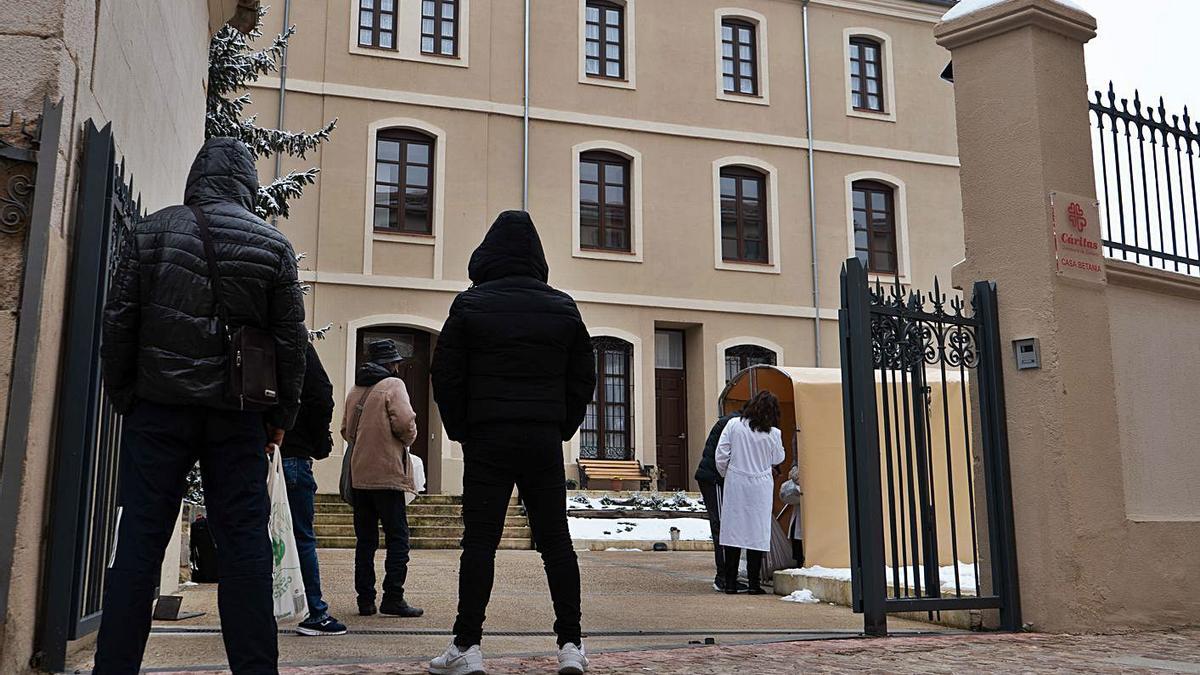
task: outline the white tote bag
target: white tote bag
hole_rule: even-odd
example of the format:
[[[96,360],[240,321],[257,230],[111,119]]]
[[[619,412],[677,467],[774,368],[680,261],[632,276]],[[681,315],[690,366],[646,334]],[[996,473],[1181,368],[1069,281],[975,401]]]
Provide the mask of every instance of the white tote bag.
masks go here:
[[[267,487],[271,506],[271,511],[268,526],[273,557],[273,586],[274,614],[277,619],[284,619],[307,616],[307,604],[288,499],[280,449],[276,446],[272,455]]]

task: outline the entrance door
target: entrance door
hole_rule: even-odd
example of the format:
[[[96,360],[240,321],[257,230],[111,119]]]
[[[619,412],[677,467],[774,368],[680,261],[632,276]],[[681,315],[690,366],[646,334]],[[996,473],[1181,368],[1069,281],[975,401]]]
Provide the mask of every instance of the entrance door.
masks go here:
[[[680,331],[656,331],[655,352],[657,464],[662,473],[659,488],[666,490],[682,490],[687,488],[688,482],[687,449],[687,411],[684,333]]]
[[[371,342],[383,339],[392,339],[397,343],[400,353],[406,357],[401,377],[405,384],[417,417],[418,434],[410,450],[415,455],[421,458],[426,467],[430,466],[428,453],[429,427],[429,390],[430,337],[428,333],[418,330],[393,327],[375,327],[359,330],[356,360],[356,368],[367,360],[367,345]]]

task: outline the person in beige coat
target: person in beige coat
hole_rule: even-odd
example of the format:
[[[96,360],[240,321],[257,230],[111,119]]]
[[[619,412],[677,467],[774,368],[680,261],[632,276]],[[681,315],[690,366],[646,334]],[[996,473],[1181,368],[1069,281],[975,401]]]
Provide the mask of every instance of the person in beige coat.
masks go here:
[[[359,614],[365,616],[379,613],[403,617],[419,617],[424,611],[408,604],[403,597],[410,554],[410,534],[406,512],[405,491],[415,491],[409,448],[417,435],[416,415],[403,380],[398,377],[404,360],[393,340],[381,340],[368,344],[369,361],[358,369],[354,386],[348,394],[341,429],[342,437],[354,446],[350,466],[356,540],[355,581]],[[377,609],[375,602],[376,593],[375,556],[378,546],[380,522],[383,527],[386,545],[385,572],[382,600]]]

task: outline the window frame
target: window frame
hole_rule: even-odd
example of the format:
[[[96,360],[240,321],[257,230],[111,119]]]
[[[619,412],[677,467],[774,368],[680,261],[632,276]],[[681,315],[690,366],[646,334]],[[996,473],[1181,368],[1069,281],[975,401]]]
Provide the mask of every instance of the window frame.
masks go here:
[[[775,166],[756,158],[745,156],[728,156],[713,161],[713,176],[712,181],[714,268],[720,270],[776,274],[782,273],[782,249],[780,237],[780,222],[779,173]],[[761,207],[764,219],[764,241],[767,257],[766,262],[746,262],[738,260],[725,260],[723,253],[723,242],[721,196],[721,178],[724,170],[736,167],[756,172],[766,180],[761,192],[763,203]]]
[[[756,105],[770,105],[770,95],[768,23],[766,16],[758,12],[741,8],[723,8],[714,11],[714,56],[715,62],[714,81],[716,98],[725,101]],[[740,23],[752,27],[755,94],[748,94],[725,90],[723,72],[724,63],[723,48],[724,43],[723,28],[727,21]]]
[[[393,164],[398,167],[397,184],[400,196],[396,208],[396,222],[401,226],[396,229],[379,227],[375,223],[375,210],[381,207],[374,195],[371,216],[373,232],[377,234],[425,237],[434,237],[434,228],[436,201],[435,193],[436,185],[435,175],[436,167],[437,139],[425,132],[411,128],[399,127],[378,129],[375,134],[375,172],[372,176],[372,194],[376,195],[379,185],[378,168],[380,163]],[[407,209],[405,196],[409,186],[407,182],[408,148],[410,144],[424,144],[427,148],[428,163],[424,165],[427,178],[424,188],[427,192],[427,206],[424,229],[420,231],[406,229]],[[378,150],[381,141],[391,141],[401,144],[397,162],[379,159]]]
[[[636,89],[636,14],[637,0],[602,0],[613,6],[621,8],[623,21],[621,29],[622,51],[622,78],[616,78],[587,74],[587,9],[592,0],[578,0],[578,82],[581,84],[631,90]]]
[[[722,69],[720,73],[722,80],[722,89],[727,95],[759,97],[760,85],[758,55],[758,27],[754,23],[739,17],[729,16],[721,20],[721,53]],[[749,62],[751,72],[749,76],[742,75],[740,65],[747,62],[740,55],[741,47],[748,47],[751,55]],[[750,44],[743,44],[740,40],[740,35],[745,30],[749,30]],[[724,66],[727,61],[732,61],[733,75],[725,75]],[[727,77],[733,77],[734,89],[726,88],[723,80]],[[752,87],[750,92],[742,91],[741,83],[748,79]],[[724,47],[727,43],[731,46],[732,56],[728,57],[724,56]],[[733,35],[732,40],[726,40],[723,33],[728,27]]]
[[[720,180],[722,184],[726,178],[734,178],[736,186],[735,197],[736,211],[734,217],[736,232],[735,239],[738,257],[732,258],[724,257],[724,243],[727,238],[724,233],[725,219],[724,209],[721,210],[722,259],[727,263],[765,265],[770,264],[772,248],[768,231],[770,224],[768,220],[767,188],[768,176],[756,168],[744,165],[730,164],[720,168]],[[758,183],[758,196],[760,216],[763,221],[761,224],[763,251],[762,259],[749,259],[744,252],[746,239],[744,235],[745,221],[743,214],[744,197],[743,186],[745,181],[754,181]],[[718,199],[724,201],[725,197],[724,192],[718,192]]]
[[[886,113],[890,102],[886,96],[883,66],[883,45],[877,40],[868,36],[855,36],[850,38],[851,70],[851,83],[857,77],[860,85],[857,89],[852,86],[850,92],[852,105],[856,111],[881,114]],[[867,48],[873,48],[877,58],[873,61],[867,59],[866,52]],[[872,95],[877,96],[879,103],[879,108],[870,107],[869,102]],[[874,65],[876,74],[873,78],[866,73],[867,65]],[[875,81],[877,85],[877,93],[871,94],[869,86],[870,81]],[[855,76],[853,66],[856,61],[859,66],[859,73]],[[853,100],[856,93],[859,97],[860,105],[854,105]]]
[[[643,263],[642,210],[642,154],[635,149],[617,142],[600,140],[576,144],[571,151],[571,176],[572,256],[576,258],[635,263]],[[599,152],[621,157],[628,161],[626,205],[628,210],[626,215],[630,228],[629,239],[630,249],[626,251],[582,246],[581,175],[582,158],[592,152]]]
[[[580,213],[579,228],[580,250],[613,254],[633,254],[632,191],[631,186],[633,165],[629,158],[609,150],[599,149],[582,151],[577,158],[579,176],[577,183],[579,195],[577,201]],[[609,209],[607,201],[607,191],[610,186],[606,180],[608,166],[616,166],[621,168],[624,180],[621,186],[623,192],[621,208],[623,212],[626,248],[609,247],[605,244]],[[582,175],[582,166],[585,162],[597,164],[597,178],[596,182],[598,215],[597,228],[597,239],[600,243],[594,246],[584,245],[582,234],[582,213],[583,209],[582,186],[585,182]]]
[[[355,13],[357,29],[353,38],[358,47],[363,49],[384,50],[393,52],[398,51],[399,35],[399,9],[402,0],[392,0],[392,7],[391,11],[382,9],[382,0],[371,0],[373,16],[372,25],[368,28],[363,26],[361,20],[362,12],[367,10],[361,6],[364,0],[353,0],[352,5]],[[384,30],[381,26],[381,17],[386,14],[392,17],[392,28]],[[384,32],[391,33],[392,43],[389,48],[381,45],[381,37]],[[364,44],[361,40],[361,32],[368,29],[372,32],[372,39],[370,44]]]
[[[595,428],[588,428],[590,414],[586,415],[579,431],[579,458],[628,460],[636,457],[634,425],[636,414],[635,406],[636,380],[635,344],[617,336],[597,335],[592,340],[597,377],[592,399],[588,404],[589,409],[595,406]],[[624,367],[622,375],[624,382],[624,402],[617,404],[624,406],[624,430],[611,432],[607,428],[607,408],[611,405],[607,400],[607,387],[609,375],[606,366],[606,354],[619,351],[624,355]],[[617,433],[624,435],[625,445],[621,457],[614,457],[609,451],[607,437],[609,433]],[[584,457],[585,444],[583,439],[584,433],[595,433],[597,438],[595,457]]]
[[[897,119],[897,103],[893,49],[891,36],[874,28],[864,27],[850,27],[843,30],[843,40],[844,56],[843,60],[846,115],[863,119],[895,123]],[[855,107],[853,99],[853,77],[851,63],[853,52],[851,43],[867,41],[877,44],[879,52],[880,101],[883,109],[878,111],[863,107]],[[866,85],[864,79],[862,86],[864,92]]]
[[[588,78],[621,81],[626,81],[627,60],[626,55],[627,50],[626,27],[628,22],[625,6],[612,0],[585,0],[584,5],[584,73]],[[587,17],[587,11],[593,7],[597,7],[601,16],[598,25],[599,38],[595,41],[599,46],[597,58],[600,72],[594,74],[587,71],[588,58],[586,47],[591,40],[586,36],[586,29],[591,23]],[[616,11],[618,15],[618,45],[619,55],[617,61],[619,74],[615,76],[607,74],[607,65],[610,61],[607,55],[607,47],[610,43],[606,37],[608,25],[606,20],[608,11]]]
[[[349,24],[347,53],[355,56],[376,59],[388,59],[457,68],[469,68],[470,52],[471,0],[455,0],[456,13],[455,22],[455,57],[422,52],[421,43],[423,7],[420,0],[396,0],[396,32],[393,49],[368,47],[358,44],[359,9],[360,0],[355,0],[345,4]],[[365,62],[357,65],[367,68],[373,67]]]
[[[891,277],[900,275],[899,228],[896,215],[896,187],[874,179],[861,179],[851,183],[851,201],[852,225],[855,237],[860,230],[866,232],[867,246],[864,250],[858,246],[856,238],[853,242],[855,258],[861,250],[867,253],[866,268],[869,274]],[[876,239],[873,216],[876,212],[872,204],[874,194],[882,194],[886,197],[884,213],[891,230],[883,234],[890,234],[892,249],[891,253],[893,270],[880,270],[875,267],[876,255],[886,255],[886,252],[877,252],[874,243]],[[853,221],[853,214],[860,211],[865,214],[866,229],[861,230]],[[854,195],[861,191],[864,195],[864,209],[858,209],[854,202]]]
[[[463,7],[459,0],[418,0],[420,7],[419,13],[421,25],[418,49],[423,56],[444,59],[458,59],[460,50],[460,32],[459,23]],[[448,4],[454,7],[454,16],[450,20],[453,28],[451,39],[453,43],[453,52],[449,54],[440,51],[441,41],[445,39],[439,29],[442,23],[447,20],[444,16],[444,8]],[[434,41],[435,51],[426,51],[424,47],[424,39],[428,34],[424,30],[424,22],[426,18],[424,7],[426,1],[434,2],[434,13],[433,18],[435,32],[430,36]]]

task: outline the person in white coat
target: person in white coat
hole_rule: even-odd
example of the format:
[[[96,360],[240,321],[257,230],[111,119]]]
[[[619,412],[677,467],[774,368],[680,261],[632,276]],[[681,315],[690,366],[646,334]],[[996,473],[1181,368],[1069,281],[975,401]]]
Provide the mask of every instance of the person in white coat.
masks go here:
[[[778,399],[769,391],[761,391],[752,398],[739,417],[729,422],[722,433],[716,449],[716,465],[725,482],[721,507],[722,519],[719,544],[724,547],[726,594],[736,594],[741,549],[746,549],[749,587],[748,594],[764,594],[760,577],[763,552],[770,551],[772,510],[774,492],[773,467],[785,461],[785,453],[779,426],[780,412]]]

